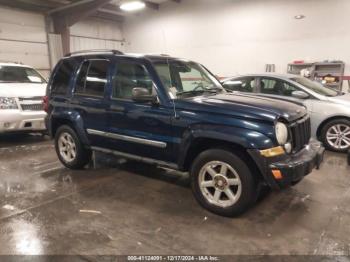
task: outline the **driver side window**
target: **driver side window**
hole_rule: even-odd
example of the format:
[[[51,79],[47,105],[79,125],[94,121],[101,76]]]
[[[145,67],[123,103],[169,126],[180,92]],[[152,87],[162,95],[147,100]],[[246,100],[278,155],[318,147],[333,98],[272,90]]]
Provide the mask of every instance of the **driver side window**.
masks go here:
[[[242,78],[230,80],[225,81],[223,84],[224,87],[229,90],[243,92],[247,92],[251,93],[254,92],[255,84],[255,79],[254,77],[251,77],[247,78]]]
[[[135,63],[127,62],[121,62],[117,64],[117,68],[112,81],[112,98],[128,99],[132,99],[132,91],[134,87],[146,88],[151,95],[153,91],[154,93],[153,86],[153,82],[146,69],[143,65]]]
[[[283,96],[292,96],[293,92],[298,90],[297,88],[286,82],[282,80],[269,78],[261,78],[260,83],[260,92],[264,94],[278,95]]]

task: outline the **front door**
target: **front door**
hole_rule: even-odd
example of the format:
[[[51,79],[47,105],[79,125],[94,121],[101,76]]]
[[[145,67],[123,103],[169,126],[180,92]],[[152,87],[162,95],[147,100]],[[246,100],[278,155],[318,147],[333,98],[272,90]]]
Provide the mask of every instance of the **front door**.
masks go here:
[[[117,151],[142,157],[159,160],[167,162],[174,162],[172,156],[173,145],[172,132],[172,126],[171,121],[175,110],[171,107],[167,107],[160,103],[139,103],[132,100],[132,89],[136,87],[140,87],[148,89],[150,93],[157,94],[154,82],[144,64],[126,59],[121,59],[116,62],[112,76],[111,91],[109,103],[109,115],[108,126],[111,139],[110,148]]]

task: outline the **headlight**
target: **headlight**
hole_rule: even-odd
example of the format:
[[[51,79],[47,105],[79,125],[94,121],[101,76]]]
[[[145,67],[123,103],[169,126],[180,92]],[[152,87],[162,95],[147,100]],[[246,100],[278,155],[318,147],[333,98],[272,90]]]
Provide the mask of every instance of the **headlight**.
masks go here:
[[[279,122],[278,121],[275,127],[275,131],[277,142],[280,144],[278,145],[283,145],[287,143],[288,139],[288,130],[287,126],[283,123]]]
[[[12,98],[0,97],[0,109],[18,109],[18,108],[15,98]]]

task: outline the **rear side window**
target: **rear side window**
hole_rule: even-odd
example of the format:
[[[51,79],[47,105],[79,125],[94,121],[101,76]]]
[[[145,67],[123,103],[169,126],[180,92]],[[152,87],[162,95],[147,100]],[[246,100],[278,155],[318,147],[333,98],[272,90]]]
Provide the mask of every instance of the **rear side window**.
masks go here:
[[[91,60],[89,61],[85,61],[82,65],[77,79],[75,91],[76,94],[91,96],[95,96],[102,97],[104,94],[105,87],[107,82],[107,74],[109,66],[109,60]]]
[[[71,77],[74,72],[77,65],[77,62],[73,60],[63,60],[59,66],[59,67],[56,73],[52,82],[51,88],[51,92],[52,94],[65,95],[67,92],[71,78]]]

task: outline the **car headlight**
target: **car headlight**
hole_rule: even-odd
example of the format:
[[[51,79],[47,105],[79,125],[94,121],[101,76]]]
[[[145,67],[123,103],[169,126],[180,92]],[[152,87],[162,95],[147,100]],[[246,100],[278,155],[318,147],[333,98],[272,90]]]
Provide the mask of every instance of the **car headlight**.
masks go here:
[[[287,126],[283,123],[278,121],[275,127],[275,133],[277,141],[279,144],[280,145],[285,145],[287,143],[288,139],[288,130]]]
[[[16,102],[15,98],[0,97],[0,110],[3,109],[18,109],[18,106]]]

